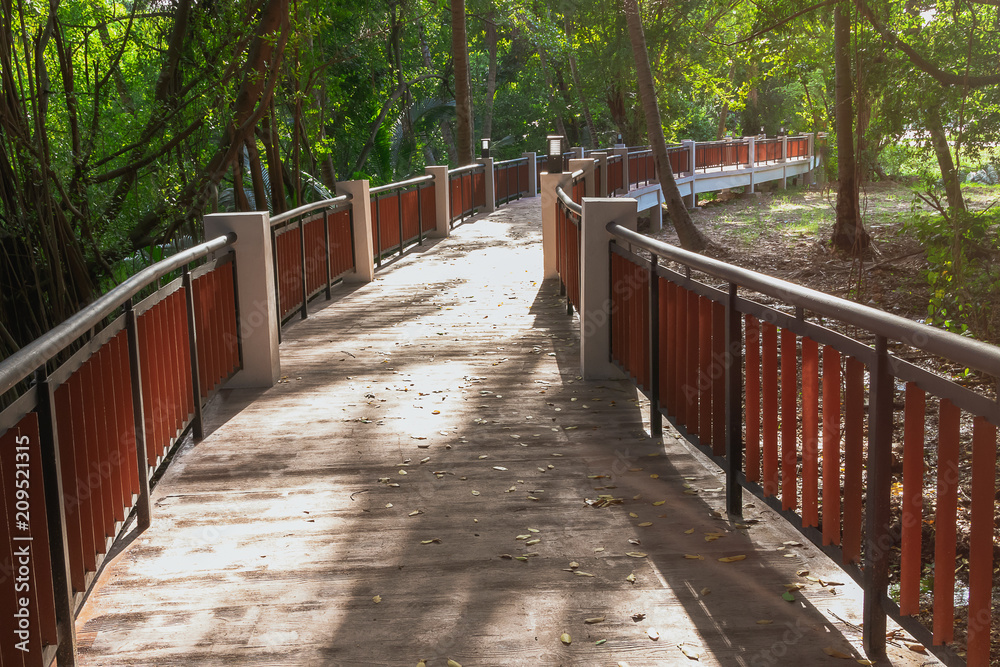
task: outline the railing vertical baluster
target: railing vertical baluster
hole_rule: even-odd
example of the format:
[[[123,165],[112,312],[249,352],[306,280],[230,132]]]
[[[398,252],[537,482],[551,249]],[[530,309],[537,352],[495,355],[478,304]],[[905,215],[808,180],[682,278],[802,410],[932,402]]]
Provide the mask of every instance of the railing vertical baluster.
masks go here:
[[[274,275],[275,303],[278,326],[278,341],[280,345],[282,338],[282,328],[280,324],[282,321],[282,307],[281,303],[282,299],[281,280],[280,274],[281,268],[278,259],[277,241],[278,237],[274,228],[271,228],[271,237],[272,261],[274,269]]]
[[[202,398],[199,379],[200,373],[198,354],[198,343],[195,324],[195,312],[193,290],[193,282],[189,268],[185,265],[182,276],[182,282],[185,293],[185,298],[187,318],[187,331],[189,340],[190,358],[189,362],[192,370],[192,385],[191,389],[194,403],[193,436],[196,442],[204,438]]]
[[[150,514],[149,481],[145,435],[145,418],[143,405],[137,318],[131,298],[124,305],[126,317],[125,323],[128,346],[134,422],[139,492],[136,502],[137,528],[141,532],[150,526]],[[194,383],[198,382],[199,378],[195,376]]]
[[[423,225],[422,194],[423,186],[418,185],[416,189],[417,199],[417,205],[418,237],[418,245],[423,246]]]
[[[382,260],[381,231],[380,204],[381,197],[376,196],[375,203],[375,215],[376,257],[376,267],[381,267]]]
[[[73,595],[63,493],[62,474],[58,441],[54,394],[55,388],[49,383],[44,366],[35,373],[38,398],[36,412],[38,416],[41,457],[48,542],[55,607],[57,646],[56,659],[59,665],[74,666],[76,662],[75,616],[73,609]]]
[[[299,222],[300,248],[300,269],[302,302],[300,310],[300,318],[305,320],[308,316],[308,291],[307,280],[306,249],[306,243],[305,239],[306,233],[306,220],[302,217]]]
[[[399,251],[400,256],[402,256],[404,249],[404,242],[403,217],[402,194],[402,190],[398,188],[396,197],[397,197],[398,224],[399,230],[399,242],[400,246]]]
[[[725,430],[727,468],[726,473],[726,491],[727,511],[732,516],[742,517],[742,488],[736,480],[743,467],[742,411],[743,382],[743,345],[742,320],[736,305],[738,290],[737,284],[730,282],[726,310],[725,332],[726,350],[725,367],[726,371]]]
[[[331,300],[331,283],[332,279],[331,262],[330,232],[329,225],[329,209],[324,209],[323,214],[324,243],[325,263],[325,296],[327,300]]]
[[[890,369],[886,336],[877,335],[875,343],[875,360],[871,370],[871,392],[869,410],[869,431],[867,489],[865,508],[865,527],[866,537],[864,579],[863,628],[863,643],[866,654],[873,659],[885,656],[886,612],[882,605],[882,597],[887,592],[888,581],[889,554],[893,541],[890,531],[890,490],[892,479],[893,379]]]
[[[663,421],[660,406],[660,352],[659,309],[660,301],[659,296],[658,259],[655,253],[650,253],[651,260],[649,267],[648,310],[649,314],[648,321],[650,414],[650,432],[652,437],[661,437],[663,433]]]

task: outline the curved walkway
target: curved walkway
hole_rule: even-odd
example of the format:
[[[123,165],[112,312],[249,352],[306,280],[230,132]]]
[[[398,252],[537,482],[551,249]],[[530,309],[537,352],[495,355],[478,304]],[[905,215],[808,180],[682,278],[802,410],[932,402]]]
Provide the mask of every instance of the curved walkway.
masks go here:
[[[205,440],[186,444],[153,492],[153,525],[143,534],[128,533],[125,547],[110,562],[78,619],[81,665],[411,665],[444,666],[449,658],[463,665],[846,665],[824,654],[825,647],[859,657],[860,593],[821,553],[802,545],[774,512],[748,500],[742,529],[719,515],[725,497],[717,474],[674,438],[651,440],[644,425],[645,402],[627,382],[583,382],[578,376],[578,334],[553,284],[542,283],[539,199],[527,199],[457,228],[450,239],[432,242],[385,267],[372,285],[343,286],[307,320],[286,328],[281,346],[283,382],[267,391],[224,390],[210,407]],[[892,646],[894,665],[923,665],[929,659]],[[804,585],[786,601],[782,596],[789,584]]]

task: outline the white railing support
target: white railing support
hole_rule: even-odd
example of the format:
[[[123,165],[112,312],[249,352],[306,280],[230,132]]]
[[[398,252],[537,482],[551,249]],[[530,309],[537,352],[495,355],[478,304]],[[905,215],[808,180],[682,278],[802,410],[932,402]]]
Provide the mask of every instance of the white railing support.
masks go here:
[[[537,163],[537,156],[535,152],[524,152],[522,157],[527,159],[528,171],[528,193],[525,197],[537,197],[536,184],[538,182]]]
[[[372,237],[373,221],[371,208],[370,185],[368,180],[337,182],[337,193],[342,194],[349,194],[351,198],[350,203],[352,214],[355,268],[355,272],[344,277],[344,282],[356,282],[365,283],[374,281],[374,245]]]
[[[755,175],[755,147],[756,137],[743,137],[748,143],[748,156],[750,172],[750,182],[746,192],[752,194],[755,190],[754,173]]]
[[[204,217],[205,238],[211,238],[235,232],[237,239],[234,248],[236,259],[236,291],[238,298],[240,336],[243,350],[243,368],[225,386],[232,388],[257,388],[274,386],[280,378],[280,368],[277,307],[275,287],[275,268],[273,259],[270,217],[267,211],[208,214]]]
[[[425,174],[434,176],[434,184],[436,209],[435,216],[435,230],[428,236],[447,238],[450,234],[450,192],[447,166],[425,166]]]
[[[490,213],[496,211],[496,199],[494,163],[494,158],[481,158],[477,161],[485,166],[484,167],[485,212]]]
[[[594,160],[589,158],[584,159],[576,158],[569,160],[568,170],[571,174],[581,169],[584,173],[585,189],[585,196],[590,197],[596,196],[595,179],[595,170],[596,164]]]
[[[629,198],[612,198],[608,199],[584,198],[581,231],[580,268],[581,272],[580,297],[580,357],[582,376],[588,380],[619,379],[624,375],[610,360],[612,297],[609,278],[610,270],[609,242],[612,236],[606,230],[607,223],[613,221],[634,230],[637,224],[637,201]]]
[[[543,279],[558,278],[557,267],[556,226],[556,206],[558,199],[555,188],[562,186],[565,191],[570,187],[571,177],[570,173],[563,173],[551,174],[544,172],[541,175],[541,197],[543,248]]]

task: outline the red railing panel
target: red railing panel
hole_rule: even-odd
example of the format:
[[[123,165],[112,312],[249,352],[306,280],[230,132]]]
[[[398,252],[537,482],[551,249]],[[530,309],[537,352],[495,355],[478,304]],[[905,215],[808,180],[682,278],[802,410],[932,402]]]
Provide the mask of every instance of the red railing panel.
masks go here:
[[[656,277],[658,284],[658,322],[659,340],[650,343],[658,346],[659,374],[659,385],[658,390],[660,402],[660,406],[670,414],[673,413],[672,406],[669,396],[671,385],[670,379],[673,371],[670,360],[669,353],[671,335],[670,330],[671,325],[670,316],[670,292],[673,284],[661,277]]]
[[[108,486],[111,491],[113,519],[119,522],[124,520],[126,504],[130,504],[131,497],[122,486],[122,458],[120,450],[120,428],[118,422],[118,412],[116,408],[118,397],[115,384],[115,370],[112,344],[105,344],[98,353],[100,373],[98,379],[103,389],[101,409],[105,416],[105,434],[104,445],[106,449],[107,465],[102,474],[108,475]]]
[[[823,350],[823,399],[823,487],[822,528],[824,545],[840,545],[841,525],[841,508],[840,447],[841,431],[840,426],[841,390],[841,359],[839,351],[826,345]]]
[[[941,399],[940,404],[939,422],[936,507],[935,522],[935,570],[933,589],[933,640],[935,645],[950,643],[954,638],[954,612],[955,572],[952,566],[956,559],[958,482],[960,478],[959,463],[960,449],[959,444],[960,410],[947,399]]]
[[[687,299],[689,291],[679,286],[675,286],[674,316],[674,328],[676,345],[673,349],[675,374],[673,381],[674,389],[674,398],[676,406],[676,416],[678,423],[686,425],[690,414],[688,410],[689,400],[689,393],[684,390],[685,385],[688,374],[687,367],[690,362],[687,352],[688,348],[688,318]]]
[[[796,334],[789,329],[781,329],[781,444],[782,506],[784,510],[795,510],[797,506],[797,461],[798,457],[797,444],[798,399]]]
[[[819,410],[819,360],[818,343],[808,338],[803,338],[802,343],[802,516],[803,526],[819,527],[818,502],[818,432]]]
[[[69,391],[73,440],[78,496],[80,503],[81,539],[83,551],[84,568],[89,571],[96,571],[96,556],[100,542],[97,536],[95,527],[99,525],[100,507],[100,499],[89,477],[91,459],[90,442],[87,436],[87,423],[82,386],[84,373],[82,369],[68,379],[66,385]]]
[[[661,374],[662,385],[661,396],[669,415],[677,416],[676,388],[679,375],[676,356],[677,338],[676,319],[677,287],[674,283],[661,278],[660,295],[666,302],[660,307],[666,316],[665,325],[661,325],[661,338],[664,342],[664,346],[661,351],[661,359],[665,361],[664,370]]]
[[[997,455],[997,428],[980,416],[974,420],[973,435],[973,457],[971,497],[971,520],[969,566],[969,588],[967,649],[967,664],[971,667],[985,666],[990,664],[994,546],[993,542],[995,482]]]
[[[726,341],[725,336],[725,306],[719,302],[713,302],[712,307],[713,334],[712,361],[709,376],[712,386],[712,402],[713,408],[712,431],[713,453],[718,456],[726,455],[725,418],[726,413],[725,394]]]
[[[761,446],[760,437],[761,427],[760,404],[760,377],[761,373],[760,328],[759,321],[751,315],[745,315],[745,322],[745,473],[748,481],[760,483],[761,477],[760,466]]]
[[[925,415],[925,393],[913,382],[906,384],[904,412],[903,486],[901,508],[900,596],[899,603],[901,615],[912,615],[919,612],[920,581],[921,577],[922,527]]]
[[[73,437],[71,396],[69,384],[65,383],[56,388],[54,395],[54,405],[56,413],[59,417],[56,424],[60,451],[60,468],[63,484],[64,513],[66,520],[67,548],[69,554],[71,583],[74,591],[81,592],[85,591],[85,572],[80,510],[80,496],[81,490],[78,486],[77,470],[76,465],[77,455]]]
[[[331,276],[335,277],[354,269],[353,250],[353,242],[351,229],[350,210],[343,210],[329,215],[329,229],[331,253]]]
[[[699,395],[699,408],[698,431],[701,444],[705,446],[712,446],[714,442],[712,436],[712,395],[710,382],[713,328],[712,323],[712,301],[706,297],[699,296],[699,370],[697,382],[694,386],[697,390]]]
[[[778,360],[777,327],[765,321],[762,325],[762,365],[763,387],[762,391],[763,491],[766,496],[776,496],[779,488],[778,455]]]
[[[862,491],[864,412],[865,395],[864,384],[864,364],[853,357],[847,357],[845,380],[844,450],[845,458],[842,537],[844,563],[860,563],[862,524]]]
[[[683,389],[687,403],[686,408],[687,423],[686,424],[688,431],[694,435],[700,435],[699,428],[699,408],[697,390],[700,354],[699,350],[700,308],[698,295],[692,291],[687,291],[687,323],[688,327],[687,340],[687,349],[688,361],[686,367],[685,385]]]

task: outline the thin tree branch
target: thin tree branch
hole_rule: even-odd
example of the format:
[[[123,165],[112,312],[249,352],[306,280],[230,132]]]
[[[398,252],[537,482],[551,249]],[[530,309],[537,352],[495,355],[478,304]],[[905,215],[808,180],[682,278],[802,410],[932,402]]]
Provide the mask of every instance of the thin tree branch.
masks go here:
[[[781,20],[742,39],[723,45],[728,47],[735,46],[752,40],[777,28],[805,14],[827,6],[835,5],[843,0],[823,0],[823,1],[806,8]]]

